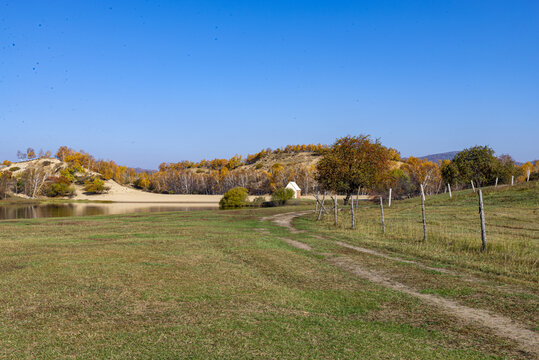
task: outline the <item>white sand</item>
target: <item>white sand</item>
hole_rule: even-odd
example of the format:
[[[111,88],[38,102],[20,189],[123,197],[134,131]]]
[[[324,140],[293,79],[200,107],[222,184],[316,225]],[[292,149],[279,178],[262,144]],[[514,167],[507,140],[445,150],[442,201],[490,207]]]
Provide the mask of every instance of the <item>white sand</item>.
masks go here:
[[[109,189],[107,193],[90,195],[84,193],[82,186],[76,186],[76,195],[70,199],[79,200],[110,201],[117,202],[154,203],[179,203],[195,207],[196,206],[208,207],[209,206],[218,206],[218,202],[222,197],[222,195],[195,195],[157,194],[135,189],[120,185],[112,180],[104,182]]]

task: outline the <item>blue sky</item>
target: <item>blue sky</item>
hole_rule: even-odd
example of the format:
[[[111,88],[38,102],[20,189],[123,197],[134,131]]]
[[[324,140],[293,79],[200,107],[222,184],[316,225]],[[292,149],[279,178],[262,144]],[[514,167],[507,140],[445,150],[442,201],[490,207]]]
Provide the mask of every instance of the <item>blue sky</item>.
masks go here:
[[[161,162],[244,155],[265,148],[300,143],[332,143],[337,137],[365,133],[380,138],[385,145],[399,149],[404,156],[443,152],[478,145],[491,145],[498,154],[508,153],[521,162],[538,158],[539,108],[539,1],[135,1],[44,1],[0,0],[0,121],[2,128],[0,159],[15,159],[17,150],[29,147],[55,150],[62,145],[85,150],[99,158],[112,159],[125,165],[155,168]]]

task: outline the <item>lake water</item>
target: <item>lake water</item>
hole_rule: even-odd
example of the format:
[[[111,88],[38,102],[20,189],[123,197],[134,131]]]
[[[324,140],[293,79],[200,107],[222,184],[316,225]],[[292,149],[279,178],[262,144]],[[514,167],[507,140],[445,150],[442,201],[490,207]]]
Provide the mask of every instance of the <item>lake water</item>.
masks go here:
[[[202,206],[198,204],[181,204],[159,203],[68,203],[64,204],[49,204],[27,205],[0,205],[0,220],[17,219],[47,218],[52,217],[61,217],[84,216],[121,214],[158,212],[203,210],[210,209],[217,209],[217,204],[213,206],[206,204]]]

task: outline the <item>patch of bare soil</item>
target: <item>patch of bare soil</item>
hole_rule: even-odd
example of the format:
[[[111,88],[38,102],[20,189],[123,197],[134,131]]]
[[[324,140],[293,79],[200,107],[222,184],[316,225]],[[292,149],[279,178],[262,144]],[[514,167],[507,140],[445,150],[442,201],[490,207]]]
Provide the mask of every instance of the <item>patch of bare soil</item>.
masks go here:
[[[260,219],[263,221],[271,221],[276,224],[280,226],[285,227],[292,233],[301,233],[302,231],[295,229],[292,225],[292,220],[297,217],[311,213],[313,211],[304,211],[302,212],[294,212],[279,214],[267,217]]]
[[[312,247],[306,244],[295,240],[284,238],[279,238],[283,241],[296,248],[305,250],[310,251],[312,250]]]

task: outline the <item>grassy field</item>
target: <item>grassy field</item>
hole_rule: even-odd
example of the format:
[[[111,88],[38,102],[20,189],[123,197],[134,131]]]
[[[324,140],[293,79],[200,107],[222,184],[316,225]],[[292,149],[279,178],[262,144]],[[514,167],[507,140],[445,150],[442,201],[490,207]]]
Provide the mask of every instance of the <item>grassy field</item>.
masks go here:
[[[374,205],[363,204],[360,212],[359,229],[351,231],[342,217],[336,230],[327,219],[317,223],[310,214],[294,220],[294,225],[303,229],[304,233],[295,233],[261,218],[272,214],[313,209],[311,204],[283,208],[228,211],[207,211],[54,219],[0,221],[0,357],[8,359],[108,358],[167,359],[189,358],[458,359],[534,358],[533,354],[522,352],[518,344],[477,326],[468,324],[412,296],[361,279],[327,261],[332,256],[345,256],[373,270],[390,273],[401,282],[415,286],[419,291],[453,299],[464,304],[509,316],[531,328],[537,325],[537,185],[527,189],[487,193],[485,197],[489,243],[486,255],[479,252],[477,207],[474,196],[465,192],[454,194],[454,199],[428,198],[429,241],[421,242],[421,214],[417,215],[417,199],[397,202],[387,211],[387,232],[380,235]],[[336,245],[337,240],[368,247],[438,267],[460,271],[465,277],[425,270],[415,265],[354,252]],[[311,245],[313,251],[301,250],[287,244],[288,239]],[[478,280],[469,282],[468,275]]]
[[[388,208],[385,200],[384,210],[386,230],[382,233],[380,207],[378,202],[367,204],[361,203],[356,215],[357,226],[355,231],[351,229],[351,211],[347,208],[339,214],[338,227],[334,226],[333,214],[324,217],[322,223],[316,223],[316,230],[325,234],[385,250],[417,256],[449,265],[456,265],[497,275],[503,275],[514,281],[537,283],[539,271],[539,181],[512,187],[484,188],[483,193],[486,217],[487,249],[485,253],[481,252],[481,240],[477,193],[470,190],[455,192],[450,200],[448,193],[426,198],[427,242],[423,241],[423,231],[420,199],[416,198],[395,202]],[[304,225],[312,228],[314,215]]]

